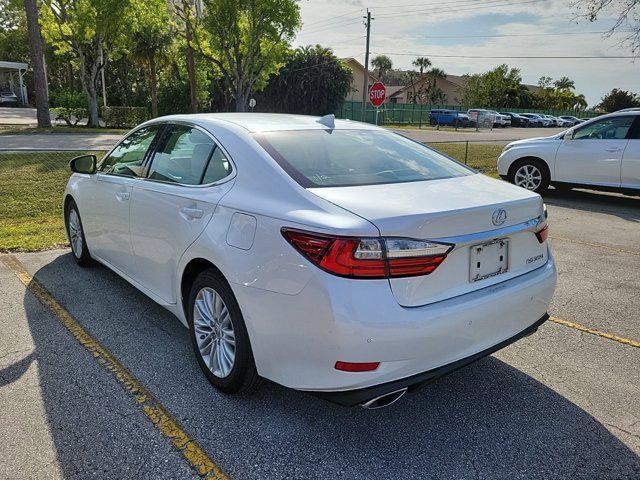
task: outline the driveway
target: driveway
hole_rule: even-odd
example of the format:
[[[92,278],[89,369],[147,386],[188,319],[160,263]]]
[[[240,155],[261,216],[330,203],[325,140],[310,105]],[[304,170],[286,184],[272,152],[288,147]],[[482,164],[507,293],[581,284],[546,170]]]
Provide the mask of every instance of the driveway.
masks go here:
[[[23,150],[45,150],[63,150],[67,149],[76,150],[89,150],[93,149],[106,150],[111,148],[124,135],[117,133],[47,133],[24,133],[0,134],[0,149]]]
[[[222,396],[207,383],[194,361],[187,332],[175,318],[109,270],[98,266],[86,270],[76,267],[67,249],[12,256],[20,263],[0,262],[0,306],[4,316],[0,329],[0,477],[197,478],[193,465],[205,465],[204,457],[231,478],[293,478],[396,479],[413,478],[640,479],[640,325],[638,292],[640,288],[640,199],[583,191],[561,194],[551,191],[545,198],[550,214],[550,241],[559,269],[559,286],[549,311],[558,320],[545,323],[536,334],[443,379],[383,410],[348,409],[266,382],[252,396]],[[136,387],[142,384],[180,428],[173,427]],[[216,468],[202,469],[219,479]],[[107,358],[100,345],[113,356]]]

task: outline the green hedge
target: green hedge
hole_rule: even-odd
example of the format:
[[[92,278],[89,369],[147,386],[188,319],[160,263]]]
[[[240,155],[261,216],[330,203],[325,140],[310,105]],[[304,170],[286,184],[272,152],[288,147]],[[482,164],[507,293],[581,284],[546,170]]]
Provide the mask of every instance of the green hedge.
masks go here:
[[[116,128],[131,128],[149,119],[149,113],[145,107],[135,107],[113,106],[111,107],[104,107],[102,110],[103,119],[107,127]]]
[[[67,125],[72,127],[77,125],[80,120],[84,118],[88,118],[89,114],[88,109],[80,107],[76,108],[61,107],[57,107],[52,109],[56,116],[54,120],[64,120]]]

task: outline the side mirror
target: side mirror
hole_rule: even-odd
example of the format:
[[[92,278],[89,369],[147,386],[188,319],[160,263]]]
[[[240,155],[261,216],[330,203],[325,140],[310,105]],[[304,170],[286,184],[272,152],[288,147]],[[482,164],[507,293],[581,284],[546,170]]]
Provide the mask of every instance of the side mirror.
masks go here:
[[[92,154],[87,154],[73,158],[70,162],[69,165],[71,169],[74,173],[91,174],[96,173],[97,157]]]
[[[574,131],[573,130],[569,130],[564,134],[563,139],[565,141],[570,141],[572,140],[574,135]]]

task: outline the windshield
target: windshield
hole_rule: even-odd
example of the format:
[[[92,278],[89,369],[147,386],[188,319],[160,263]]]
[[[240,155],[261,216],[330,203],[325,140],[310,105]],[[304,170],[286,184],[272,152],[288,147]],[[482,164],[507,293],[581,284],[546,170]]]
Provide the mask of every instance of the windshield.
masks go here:
[[[476,172],[461,164],[421,144],[394,133],[385,131],[359,130],[307,130],[272,132],[256,135],[257,140],[288,174],[304,187],[328,187],[366,185],[420,181],[448,178],[472,174]]]

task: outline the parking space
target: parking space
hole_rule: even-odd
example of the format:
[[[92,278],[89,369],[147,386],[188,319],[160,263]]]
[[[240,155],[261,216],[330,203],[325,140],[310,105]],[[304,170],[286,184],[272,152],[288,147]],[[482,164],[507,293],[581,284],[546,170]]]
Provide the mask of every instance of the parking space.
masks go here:
[[[640,474],[640,403],[636,400],[640,387],[639,348],[549,321],[537,333],[382,410],[347,409],[267,382],[251,396],[229,397],[219,394],[205,380],[194,361],[187,332],[176,319],[106,268],[79,269],[66,249],[14,255],[61,306],[126,368],[216,465],[230,478],[637,478]],[[155,423],[140,398],[123,387],[122,379],[76,340],[61,322],[5,264],[0,263],[3,319],[0,334],[0,478],[46,477],[145,478],[155,477],[190,478],[198,476],[185,452],[175,447],[176,432]],[[553,316],[635,341],[640,340],[637,293],[640,287],[640,199],[585,191],[562,194],[551,192],[546,197],[551,221],[551,243],[559,268],[559,285],[550,310]]]

